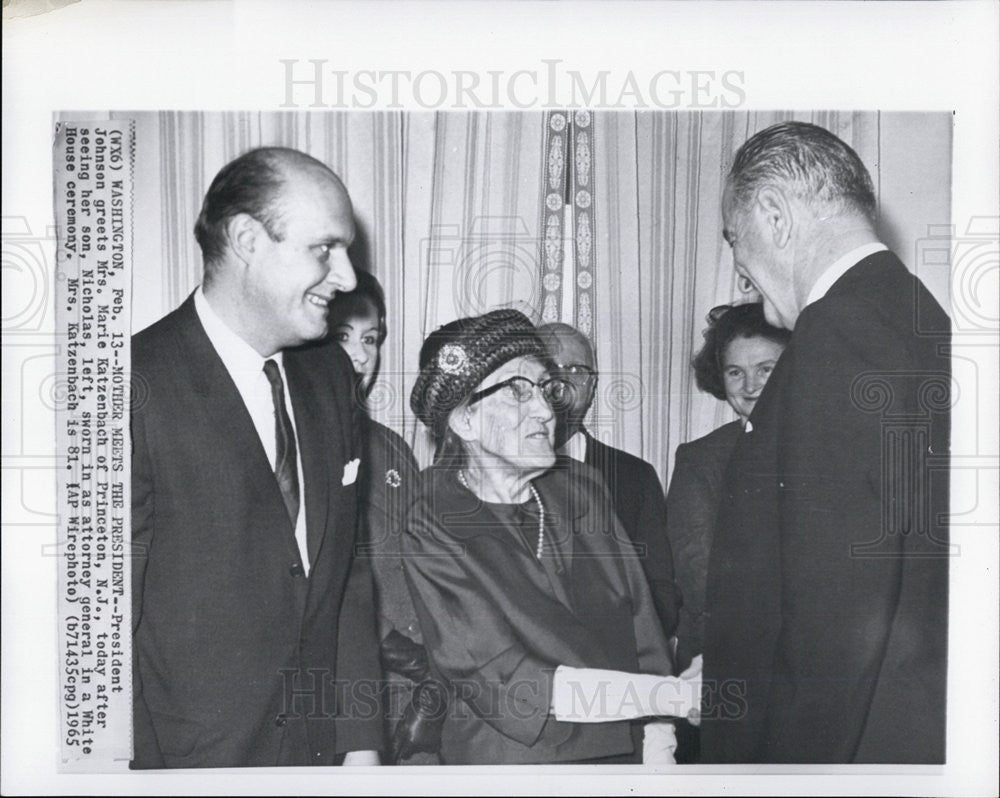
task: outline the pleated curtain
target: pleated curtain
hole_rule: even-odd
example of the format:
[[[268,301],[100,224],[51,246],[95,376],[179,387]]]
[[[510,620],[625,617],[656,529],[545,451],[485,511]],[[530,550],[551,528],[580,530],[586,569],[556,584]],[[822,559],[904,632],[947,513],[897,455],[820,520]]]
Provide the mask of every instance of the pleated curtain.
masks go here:
[[[350,251],[355,265],[376,274],[386,290],[389,333],[383,350],[381,375],[371,399],[372,414],[410,440],[422,466],[429,462],[432,449],[407,405],[422,341],[433,329],[456,318],[516,306],[537,321],[558,319],[585,328],[595,344],[602,378],[588,425],[599,438],[651,461],[666,485],[676,447],[735,417],[726,405],[696,390],[689,363],[700,344],[709,308],[738,298],[730,255],[722,237],[720,202],[723,182],[732,155],[745,138],[779,120],[797,118],[824,125],[853,145],[879,181],[879,113],[685,112],[551,112],[538,113],[176,112],[116,114],[137,119],[136,272],[133,329],[142,329],[181,303],[201,280],[201,259],[191,232],[206,188],[220,166],[253,146],[280,145],[298,148],[329,164],[345,181],[354,204],[359,236]],[[566,137],[553,149],[553,115],[561,113]],[[545,306],[545,297],[557,286],[559,301]],[[547,183],[561,157],[559,181]]]

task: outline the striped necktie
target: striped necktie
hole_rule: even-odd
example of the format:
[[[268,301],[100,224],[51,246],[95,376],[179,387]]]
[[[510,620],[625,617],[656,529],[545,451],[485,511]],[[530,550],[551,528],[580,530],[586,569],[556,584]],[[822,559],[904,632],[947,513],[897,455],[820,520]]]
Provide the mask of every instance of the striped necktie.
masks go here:
[[[297,458],[295,436],[290,417],[285,404],[283,380],[277,363],[271,358],[264,363],[264,371],[271,386],[275,416],[276,453],[274,470],[293,528],[296,524],[299,508],[299,489],[297,469]]]

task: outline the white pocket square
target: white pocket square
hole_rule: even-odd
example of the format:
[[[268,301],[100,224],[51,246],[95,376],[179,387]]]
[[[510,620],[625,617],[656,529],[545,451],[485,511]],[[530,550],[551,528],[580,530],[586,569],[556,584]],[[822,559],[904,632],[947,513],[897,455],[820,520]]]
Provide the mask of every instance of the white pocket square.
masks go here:
[[[360,462],[360,458],[356,458],[345,464],[342,485],[347,486],[356,482]]]

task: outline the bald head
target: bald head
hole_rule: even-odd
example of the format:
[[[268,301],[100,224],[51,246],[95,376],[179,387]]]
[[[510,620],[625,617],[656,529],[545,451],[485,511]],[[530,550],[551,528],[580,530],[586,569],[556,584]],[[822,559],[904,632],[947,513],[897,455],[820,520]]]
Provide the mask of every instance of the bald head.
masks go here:
[[[551,358],[561,367],[577,364],[583,365],[596,370],[596,360],[594,351],[589,338],[570,325],[563,323],[550,323],[538,327],[538,332],[546,347]]]
[[[347,201],[347,192],[337,175],[320,161],[300,151],[282,147],[263,147],[248,151],[223,167],[213,180],[206,194],[194,231],[203,255],[208,283],[216,266],[225,257],[229,243],[227,228],[229,220],[240,214],[246,214],[261,222],[268,234],[277,241],[283,241],[285,222],[281,200],[290,184],[312,183],[331,188]]]

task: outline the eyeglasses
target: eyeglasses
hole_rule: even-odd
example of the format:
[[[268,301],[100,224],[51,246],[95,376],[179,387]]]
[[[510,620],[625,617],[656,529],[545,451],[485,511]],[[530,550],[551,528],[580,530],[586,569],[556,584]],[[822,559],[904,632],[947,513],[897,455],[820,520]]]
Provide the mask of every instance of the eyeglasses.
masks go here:
[[[540,391],[543,399],[552,407],[560,407],[568,401],[572,388],[570,384],[558,377],[551,377],[536,383],[526,377],[514,376],[482,390],[475,392],[470,396],[467,405],[471,405],[493,394],[503,390],[512,398],[519,403],[527,403],[534,397],[536,389]]]
[[[584,381],[592,379],[597,376],[596,370],[585,364],[567,364],[565,365],[556,363],[556,369],[563,378],[578,379]]]

